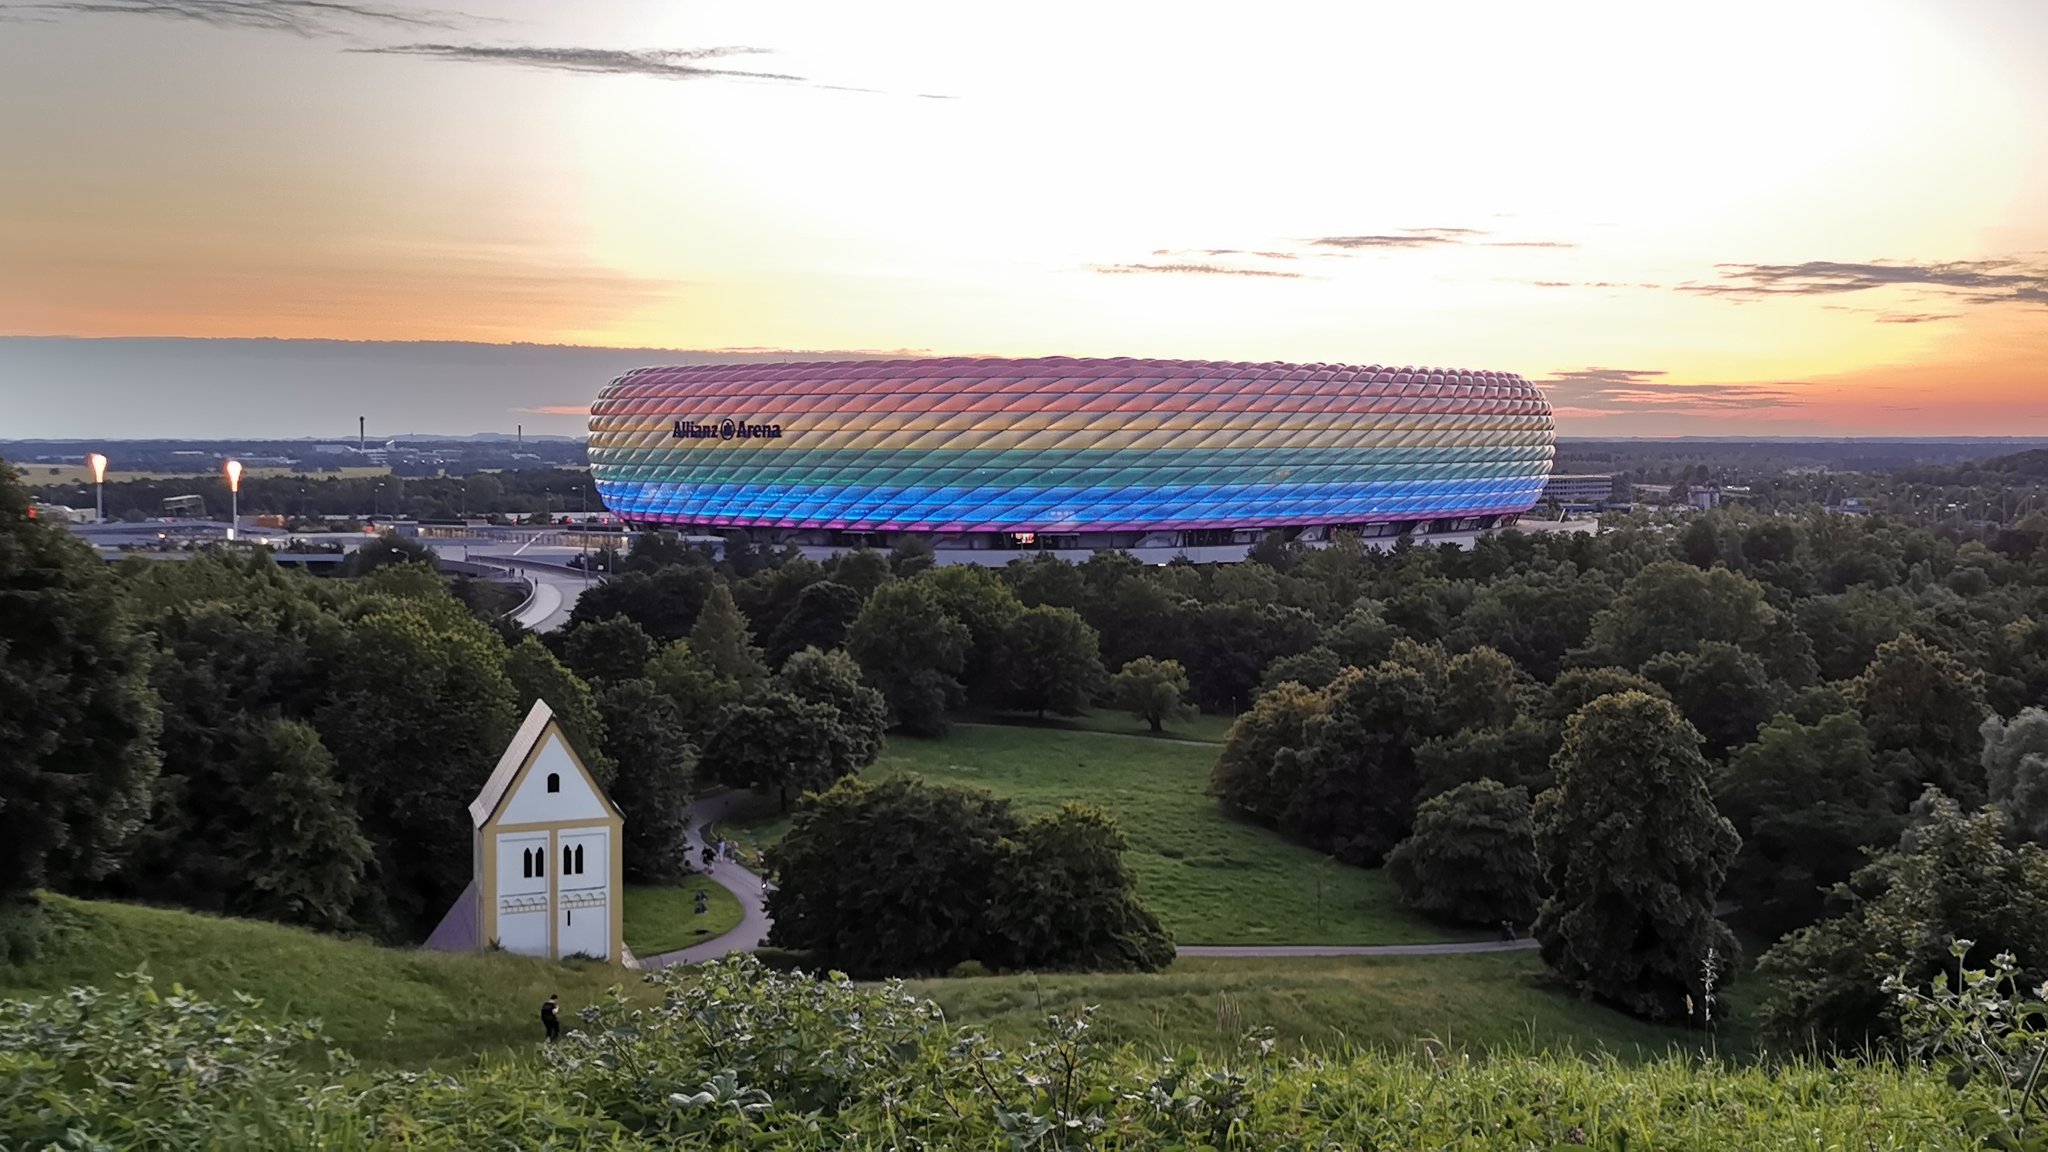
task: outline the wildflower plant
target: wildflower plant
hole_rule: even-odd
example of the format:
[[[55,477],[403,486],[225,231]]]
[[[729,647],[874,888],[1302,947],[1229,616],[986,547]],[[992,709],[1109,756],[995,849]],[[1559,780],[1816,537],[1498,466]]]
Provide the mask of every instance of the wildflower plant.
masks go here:
[[[2009,952],[1993,956],[1988,970],[1966,968],[1963,960],[1975,942],[1959,939],[1950,946],[1957,970],[1954,982],[1942,971],[1924,991],[1897,974],[1886,979],[1885,988],[1898,1007],[1903,1032],[1912,1055],[1947,1067],[1952,1085],[1977,1092],[1990,1106],[1975,1117],[1975,1126],[1990,1146],[2029,1150],[2048,1149],[2048,983],[2030,991],[2019,986],[2017,959]]]

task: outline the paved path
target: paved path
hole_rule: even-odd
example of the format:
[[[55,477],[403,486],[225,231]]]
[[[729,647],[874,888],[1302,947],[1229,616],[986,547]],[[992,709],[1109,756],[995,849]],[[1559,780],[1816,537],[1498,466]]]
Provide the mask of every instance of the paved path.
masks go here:
[[[752,952],[763,945],[771,925],[765,909],[761,878],[732,861],[718,860],[711,866],[710,875],[735,895],[742,907],[742,921],[733,930],[709,941],[680,950],[638,958],[641,969],[653,969],[676,964],[686,964],[721,958],[732,952]],[[694,867],[701,867],[701,851],[704,845],[704,830],[722,819],[729,810],[748,798],[747,793],[737,791],[698,800],[693,805],[687,846]]]
[[[1528,950],[1538,947],[1537,941],[1526,937],[1512,941],[1499,940],[1395,945],[1306,945],[1182,946],[1177,949],[1177,955],[1185,957],[1226,957],[1249,958],[1413,956],[1489,953]]]

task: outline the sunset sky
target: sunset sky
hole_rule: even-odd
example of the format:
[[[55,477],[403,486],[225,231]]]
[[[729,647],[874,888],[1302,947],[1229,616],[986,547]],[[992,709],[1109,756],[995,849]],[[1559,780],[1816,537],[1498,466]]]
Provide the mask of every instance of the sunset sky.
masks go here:
[[[1516,371],[1548,385],[1566,435],[2048,435],[2048,0],[1742,0],[1588,3],[931,3],[465,0],[0,0],[0,336],[258,338],[584,345],[623,348],[1107,355],[1451,365]],[[0,436],[312,435],[368,394],[389,396],[389,428],[578,430],[603,359],[539,359],[505,375],[443,371],[433,349],[375,348],[375,380],[362,351],[296,375],[240,345],[0,342]],[[143,416],[182,412],[176,433]]]

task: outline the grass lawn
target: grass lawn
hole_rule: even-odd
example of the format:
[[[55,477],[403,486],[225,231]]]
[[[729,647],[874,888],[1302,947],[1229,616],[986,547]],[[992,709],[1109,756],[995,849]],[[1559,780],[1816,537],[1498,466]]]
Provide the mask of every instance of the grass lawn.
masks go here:
[[[963,717],[963,722],[1056,730],[1096,732],[1170,740],[1185,740],[1221,744],[1234,721],[1234,717],[1200,714],[1189,720],[1166,724],[1162,733],[1152,733],[1147,723],[1125,712],[1097,709],[1076,717],[1047,716],[1041,719],[1031,713],[985,712]]]
[[[145,967],[163,993],[175,982],[213,1001],[231,1001],[236,990],[261,998],[263,1014],[279,1018],[319,1018],[334,1041],[372,1066],[415,1068],[459,1065],[479,1055],[530,1049],[542,1040],[538,1008],[550,993],[561,994],[565,1027],[579,1008],[602,997],[609,986],[621,985],[629,996],[651,1002],[658,998],[632,972],[589,962],[552,962],[500,953],[450,954],[387,948],[276,925],[115,903],[79,901],[47,894],[43,898],[49,938],[41,955],[21,967],[0,963],[0,997],[54,993],[75,985],[113,986],[116,974]]]
[[[690,875],[674,886],[628,886],[624,891],[624,941],[636,957],[648,957],[692,946],[729,932],[741,922],[742,910],[737,897],[710,876]],[[695,895],[699,890],[707,894],[707,910],[702,916],[695,912]]]
[[[1230,819],[1204,791],[1216,748],[1088,732],[961,725],[941,740],[890,739],[871,776],[911,770],[935,781],[979,786],[1011,798],[1027,813],[1048,809],[1072,798],[1112,811],[1132,842],[1126,859],[1138,878],[1140,894],[1182,944],[1414,943],[1458,936],[1402,910],[1382,873],[1341,866],[1266,829]],[[720,832],[756,849],[779,837],[788,828],[771,801],[742,812]]]
[[[1150,1051],[1174,1051],[1189,1045],[1212,1051],[1230,1049],[1250,1028],[1266,1026],[1282,1044],[1330,1051],[1352,1046],[1404,1049],[1424,1038],[1477,1053],[1504,1049],[1585,1052],[1603,1048],[1623,1057],[1658,1055],[1677,1045],[1698,1049],[1707,1043],[1701,1033],[1652,1026],[1546,986],[1540,960],[1532,953],[1494,953],[1432,957],[1261,959],[1179,959],[1166,973],[1154,975],[1024,975],[918,981],[910,989],[941,1004],[954,1022],[984,1025],[994,1036],[1014,1042],[1039,1035],[1045,1016],[1096,1004],[1096,1034]],[[1746,1033],[1721,1035],[1718,1050],[1732,1055],[1748,1051]]]

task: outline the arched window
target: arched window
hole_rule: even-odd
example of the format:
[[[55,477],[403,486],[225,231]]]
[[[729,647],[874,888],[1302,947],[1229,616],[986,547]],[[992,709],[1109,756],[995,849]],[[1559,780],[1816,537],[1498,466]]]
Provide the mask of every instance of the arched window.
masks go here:
[[[560,793],[560,777],[559,773],[551,773],[547,774],[546,783],[546,791],[549,793]]]
[[[572,849],[565,844],[562,849],[563,859],[561,874],[566,876],[574,873]]]
[[[574,851],[575,871],[579,875],[584,873],[584,853],[582,845],[577,845]]]
[[[546,854],[544,849],[533,849],[534,877],[545,877]]]
[[[534,866],[533,853],[531,849],[523,850],[522,856],[523,860],[523,878],[532,878]]]

